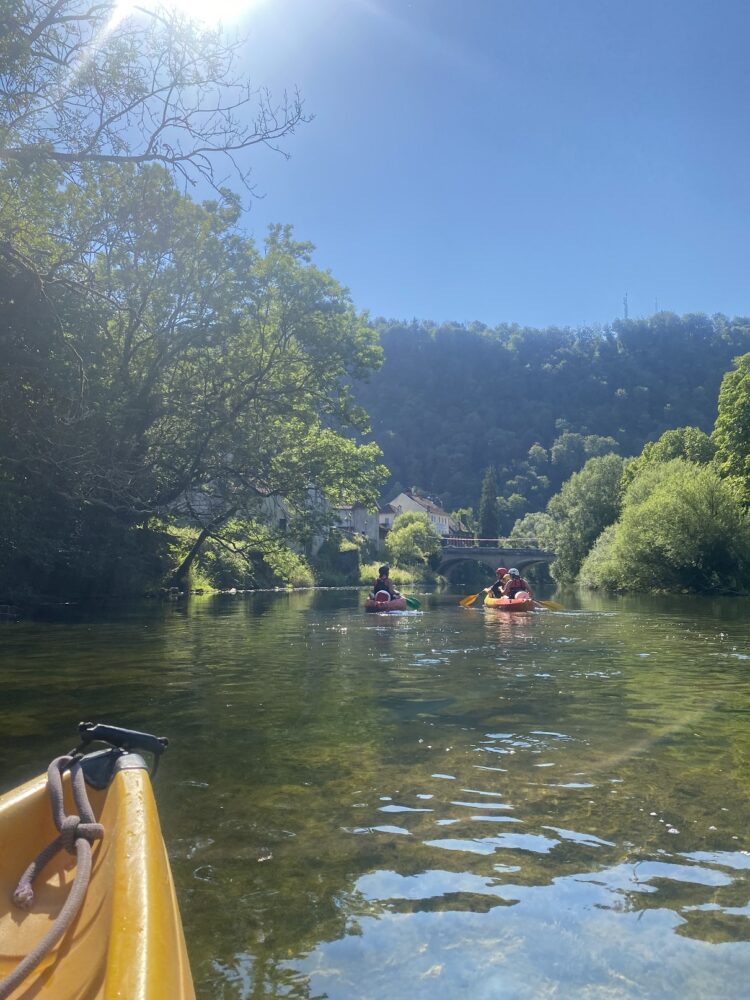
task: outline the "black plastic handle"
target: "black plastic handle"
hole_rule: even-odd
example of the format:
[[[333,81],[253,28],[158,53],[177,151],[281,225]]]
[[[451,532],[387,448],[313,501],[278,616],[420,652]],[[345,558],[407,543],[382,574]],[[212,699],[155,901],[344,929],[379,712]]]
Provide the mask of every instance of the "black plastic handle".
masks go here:
[[[103,742],[129,752],[147,752],[153,754],[157,759],[168,746],[168,739],[164,737],[158,737],[150,734],[99,723],[81,722],[78,727],[81,740],[83,745],[96,741]]]

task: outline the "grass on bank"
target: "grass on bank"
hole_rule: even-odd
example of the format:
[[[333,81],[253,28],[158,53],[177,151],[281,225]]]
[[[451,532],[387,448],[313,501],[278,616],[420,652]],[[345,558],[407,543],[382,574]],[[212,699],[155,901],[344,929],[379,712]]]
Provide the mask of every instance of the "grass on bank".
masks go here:
[[[439,579],[434,572],[425,567],[424,570],[416,567],[404,567],[391,565],[390,577],[396,586],[400,587],[407,584],[424,583],[436,583]],[[359,585],[371,587],[379,575],[378,571],[383,562],[371,562],[360,565],[359,580]]]

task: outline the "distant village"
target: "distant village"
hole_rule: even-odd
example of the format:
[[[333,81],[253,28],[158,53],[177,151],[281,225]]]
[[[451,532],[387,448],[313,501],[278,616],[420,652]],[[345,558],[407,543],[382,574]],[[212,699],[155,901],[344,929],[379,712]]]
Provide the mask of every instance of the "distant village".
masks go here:
[[[379,551],[396,517],[401,514],[408,512],[426,513],[434,529],[442,537],[467,537],[469,533],[466,527],[430,499],[407,490],[400,493],[376,512],[369,511],[366,506],[360,503],[334,508],[338,521],[339,530],[347,534],[360,534],[375,544]]]

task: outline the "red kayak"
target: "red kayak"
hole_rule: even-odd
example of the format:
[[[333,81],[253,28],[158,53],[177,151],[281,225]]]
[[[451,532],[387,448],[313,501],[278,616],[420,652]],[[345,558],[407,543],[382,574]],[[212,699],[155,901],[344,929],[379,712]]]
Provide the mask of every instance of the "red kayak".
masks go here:
[[[393,599],[387,591],[380,591],[373,597],[368,597],[365,603],[365,610],[369,612],[376,612],[399,611],[407,609],[407,602],[405,598],[400,596]]]
[[[532,611],[535,605],[535,602],[526,591],[519,591],[515,598],[504,597],[496,598],[487,595],[484,600],[484,606],[505,611]]]

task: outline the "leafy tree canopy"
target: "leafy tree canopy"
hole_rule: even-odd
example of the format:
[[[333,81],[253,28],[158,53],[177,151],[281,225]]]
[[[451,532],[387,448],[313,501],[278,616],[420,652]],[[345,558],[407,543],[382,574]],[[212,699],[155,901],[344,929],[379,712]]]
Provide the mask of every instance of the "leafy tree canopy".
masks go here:
[[[507,512],[509,518],[543,508],[567,478],[590,459],[613,451],[623,456],[639,455],[646,443],[677,427],[693,427],[708,434],[714,426],[719,386],[734,357],[750,351],[750,319],[660,313],[647,319],[618,322],[601,328],[533,329],[504,324],[495,326],[377,321],[386,362],[369,384],[356,386],[357,399],[373,414],[373,437],[382,445],[394,482],[419,482],[430,493],[440,495],[448,508],[477,506],[486,469],[492,464],[497,473],[497,495],[506,498],[515,493],[525,500],[520,511]],[[390,401],[386,411],[377,404],[384,392]]]
[[[738,495],[745,506],[750,506],[750,352],[735,359],[733,370],[726,373],[722,381],[719,397],[718,414],[713,434],[713,441],[716,447],[716,461],[722,475],[730,480],[737,490]]]
[[[716,448],[709,435],[696,427],[682,427],[664,432],[657,441],[647,443],[640,456],[627,463],[623,475],[623,489],[627,488],[642,472],[648,466],[669,461],[676,458],[682,458],[698,464],[706,464],[712,461]]]
[[[0,255],[0,295],[5,321],[0,330],[0,348],[6,363],[0,374],[0,486],[7,509],[9,576],[32,551],[35,563],[23,572],[42,578],[57,564],[70,565],[91,545],[103,552],[102,535],[120,540],[128,528],[175,516],[200,530],[199,544],[233,517],[252,517],[273,497],[283,497],[290,516],[307,529],[326,514],[315,493],[336,504],[360,500],[374,505],[385,474],[377,444],[360,444],[346,434],[366,431],[366,415],[353,403],[347,386],[379,364],[380,351],[373,333],[334,278],[311,264],[311,245],[295,241],[289,227],[272,227],[262,248],[236,231],[236,205],[212,202],[199,205],[182,196],[162,168],[103,167],[88,172],[86,183],[54,188],[50,202],[35,202],[34,191],[47,183],[47,168],[31,171],[28,186],[16,176],[9,180],[0,225],[12,226],[29,209],[22,239]]]
[[[406,512],[396,517],[386,539],[386,548],[389,556],[392,561],[403,566],[426,566],[431,558],[441,553],[440,537],[434,529],[427,514],[415,512]]]
[[[485,472],[479,504],[479,532],[481,538],[489,539],[498,537],[499,531],[499,516],[497,496],[497,486],[496,473],[494,467],[490,465]]]
[[[531,541],[536,542],[538,546],[544,549],[553,550],[555,533],[555,522],[551,515],[545,512],[528,513],[516,521],[510,534],[510,538],[521,543],[527,544]]]
[[[690,590],[699,592],[744,590],[750,585],[750,527],[729,486],[710,465],[697,465],[679,457],[663,465],[650,467],[632,483],[625,496],[621,518],[600,537],[582,566],[581,581],[591,587],[615,591],[659,591]]]
[[[612,454],[590,459],[580,472],[575,473],[563,486],[562,490],[551,499],[547,507],[547,512],[553,522],[551,545],[557,557],[551,568],[552,576],[559,582],[571,582],[576,579],[582,562],[597,538],[606,527],[614,522],[619,514],[620,502],[619,489],[623,468],[623,459],[616,455]]]

